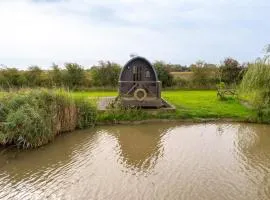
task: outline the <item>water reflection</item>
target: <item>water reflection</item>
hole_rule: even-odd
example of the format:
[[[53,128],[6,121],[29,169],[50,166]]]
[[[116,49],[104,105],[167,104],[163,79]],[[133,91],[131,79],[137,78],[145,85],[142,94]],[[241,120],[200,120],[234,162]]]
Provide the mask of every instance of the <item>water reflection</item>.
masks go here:
[[[154,168],[156,164],[158,159],[162,157],[164,148],[162,144],[162,136],[167,133],[167,129],[171,128],[172,124],[168,125],[165,124],[157,126],[156,124],[141,124],[139,129],[137,125],[127,126],[116,126],[110,129],[110,133],[116,138],[119,145],[120,163],[126,166],[124,167],[137,172],[141,172],[150,173],[152,168]]]
[[[236,148],[238,151],[237,158],[241,166],[242,171],[249,180],[253,187],[256,191],[259,197],[267,196],[270,197],[270,137],[270,131],[268,125],[260,125],[256,124],[252,126],[239,126],[238,130],[238,134],[235,135],[236,139],[235,142]]]
[[[212,123],[198,124],[163,123],[159,124],[151,124],[127,126],[105,126],[94,129],[76,132],[58,137],[53,143],[36,150],[26,151],[8,150],[0,149],[0,199],[145,199],[234,199],[241,200],[270,199],[270,134],[270,126],[262,125],[231,123]]]
[[[12,199],[16,196],[19,199],[23,199],[30,195],[38,199],[39,196],[42,191],[51,191],[44,193],[44,196],[50,196],[56,188],[68,177],[72,176],[72,169],[76,164],[82,162],[79,160],[84,160],[87,162],[86,158],[91,159],[91,151],[97,142],[97,133],[90,134],[82,131],[77,134],[78,135],[69,134],[58,137],[54,142],[50,144],[35,150],[31,150],[21,151],[16,149],[2,150],[0,157],[0,199]],[[89,141],[91,145],[89,147]],[[74,181],[74,179],[69,181]]]

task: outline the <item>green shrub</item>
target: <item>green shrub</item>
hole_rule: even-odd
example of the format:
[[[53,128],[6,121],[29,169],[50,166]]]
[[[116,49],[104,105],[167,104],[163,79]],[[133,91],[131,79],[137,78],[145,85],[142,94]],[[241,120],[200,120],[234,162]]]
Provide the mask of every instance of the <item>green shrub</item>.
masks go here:
[[[176,77],[175,79],[174,77],[173,83],[174,87],[179,88],[188,88],[191,82],[191,81],[178,77]]]
[[[69,93],[63,91],[43,90],[30,90],[32,91],[27,91],[15,93],[8,93],[1,98],[0,111],[1,116],[0,119],[0,144],[13,144],[20,148],[33,148],[38,147],[52,141],[56,135],[64,132],[73,131],[76,127],[83,128],[91,126],[96,122],[96,110],[89,102],[81,100],[80,103],[76,102]]]
[[[9,114],[4,125],[4,132],[8,133],[5,139],[5,143],[12,143],[17,144],[15,145],[19,147],[28,148],[37,147],[47,143],[52,140],[54,136],[51,127],[51,122],[48,116],[43,116],[41,112],[28,104],[22,106],[17,110]]]
[[[93,83],[94,86],[99,87],[115,87],[118,85],[119,77],[121,69],[120,65],[116,64],[117,63],[110,62],[100,61],[98,65],[91,68],[91,76]]]
[[[52,114],[48,105],[50,105],[48,93],[41,91],[36,91],[25,94],[27,93],[13,94],[9,94],[2,99],[2,108],[1,110],[3,114],[1,119],[2,123],[1,131],[4,136],[5,140],[0,143],[14,144],[19,147],[25,148],[29,148],[36,147],[49,142],[53,137],[51,116]]]
[[[147,112],[139,108],[125,108],[121,106],[117,105],[117,102],[116,105],[113,106],[112,105],[110,109],[103,113],[98,115],[98,121],[107,121],[111,122],[124,121],[130,121],[143,120],[151,117]]]
[[[242,80],[245,69],[244,67],[240,65],[238,61],[232,58],[226,58],[223,62],[222,66],[220,68],[221,76],[221,80],[227,84],[230,85],[237,85]]]
[[[173,77],[171,73],[170,75],[170,72],[167,66],[169,65],[162,61],[157,61],[153,63],[153,65],[157,73],[159,81],[161,81],[162,85],[162,87],[169,87],[173,86]]]
[[[85,69],[84,71],[83,67],[76,63],[66,63],[65,65],[65,69],[67,69],[63,72],[63,76],[65,83],[66,86],[71,89],[75,89],[82,86],[85,80]]]
[[[189,65],[192,72],[192,75],[190,79],[188,88],[197,89],[215,89],[216,87],[216,85],[219,81],[218,76],[219,78],[219,71],[216,65],[212,64],[208,64],[203,61],[197,61],[196,64]]]
[[[258,62],[254,64],[250,64],[240,86],[240,90],[241,96],[244,96],[248,98],[248,99],[256,109],[257,111],[259,121],[260,120],[266,121],[270,121],[270,111],[269,113],[270,107],[270,65],[262,62]]]
[[[89,102],[89,100],[83,99],[77,99],[75,103],[78,110],[78,116],[77,127],[81,129],[90,127],[94,126],[96,121],[97,115],[97,110],[93,103]]]

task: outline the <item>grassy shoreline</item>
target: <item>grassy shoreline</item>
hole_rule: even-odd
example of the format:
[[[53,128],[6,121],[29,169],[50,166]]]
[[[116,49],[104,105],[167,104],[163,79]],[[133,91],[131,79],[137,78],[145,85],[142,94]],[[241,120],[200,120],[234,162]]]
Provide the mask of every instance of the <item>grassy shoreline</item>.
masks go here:
[[[141,117],[141,121],[149,118],[166,119],[195,119],[218,118],[216,119],[225,118],[231,118],[236,120],[245,121],[254,121],[255,123],[256,112],[242,104],[239,99],[229,99],[226,101],[221,101],[217,98],[216,91],[212,90],[176,90],[172,91],[170,90],[168,91],[163,91],[162,96],[165,100],[172,104],[176,107],[176,112],[172,113],[160,113],[157,115],[145,114]],[[97,92],[96,91],[92,92],[73,92],[72,95],[77,98],[86,97],[96,98],[108,96],[117,96],[117,92],[107,91],[101,91]],[[130,120],[134,121],[131,116],[129,119],[120,120],[122,116],[117,116],[117,113],[111,113],[112,117],[108,111],[107,117],[100,117],[99,121],[106,120],[119,121]],[[139,116],[134,120],[139,120]]]
[[[161,121],[206,122],[220,121],[233,122],[256,122],[256,112],[242,104],[238,99],[231,98],[225,101],[219,101],[216,95],[216,91],[198,90],[192,90],[190,91],[184,90],[162,91],[162,97],[175,106],[176,112],[156,112],[152,113],[139,109],[114,109],[103,112],[98,112],[92,105],[99,97],[113,96],[117,96],[117,91],[101,91],[79,92],[67,92],[56,90],[28,90],[30,91],[0,93],[0,115],[1,109],[7,112],[7,116],[0,118],[0,145],[13,144],[21,148],[33,148],[38,147],[52,141],[55,136],[62,133],[72,131],[78,128],[87,128],[94,124],[100,125],[113,124],[136,124]],[[58,118],[58,124],[51,123]],[[70,121],[74,124],[70,127]],[[54,131],[58,126],[58,131]],[[21,120],[27,118],[28,116],[28,120]]]

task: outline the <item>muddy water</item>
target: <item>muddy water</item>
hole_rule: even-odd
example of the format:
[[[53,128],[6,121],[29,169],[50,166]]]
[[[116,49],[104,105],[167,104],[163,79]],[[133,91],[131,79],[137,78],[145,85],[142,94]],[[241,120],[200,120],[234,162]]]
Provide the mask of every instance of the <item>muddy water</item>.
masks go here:
[[[107,199],[205,199],[236,199],[241,200],[270,199],[270,126],[264,125],[238,124],[187,124],[166,123],[162,124],[153,124],[126,126],[107,126],[85,131],[80,131],[58,137],[53,143],[36,150],[19,152],[15,150],[0,150],[0,199]]]

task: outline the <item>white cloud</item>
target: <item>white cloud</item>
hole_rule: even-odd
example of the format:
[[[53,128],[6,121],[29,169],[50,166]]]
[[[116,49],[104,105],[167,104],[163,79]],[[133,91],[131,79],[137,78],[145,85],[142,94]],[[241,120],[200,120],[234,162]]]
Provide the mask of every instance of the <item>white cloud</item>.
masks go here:
[[[88,65],[92,64],[102,59],[112,60],[123,63],[128,59],[129,53],[135,52],[152,60],[161,59],[176,63],[188,64],[200,58],[210,62],[218,62],[226,56],[233,56],[243,61],[255,58],[264,44],[269,42],[268,36],[270,32],[270,28],[267,22],[269,5],[268,1],[248,1],[189,0],[172,1],[150,0],[146,1],[124,0],[113,1],[89,0],[75,0],[51,2],[42,1],[37,2],[26,0],[0,1],[0,63],[9,65],[24,66],[32,64],[45,65],[55,62],[73,61]]]

